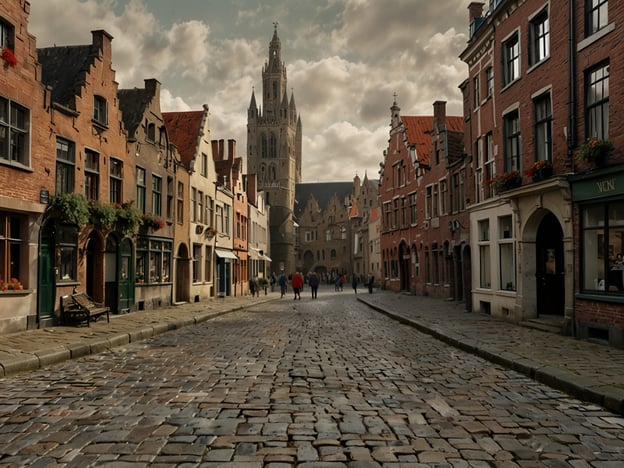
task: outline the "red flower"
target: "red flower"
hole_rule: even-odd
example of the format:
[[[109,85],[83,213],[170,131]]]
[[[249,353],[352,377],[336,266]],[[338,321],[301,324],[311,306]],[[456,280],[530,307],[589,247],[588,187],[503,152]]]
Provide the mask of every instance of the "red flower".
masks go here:
[[[7,47],[4,47],[2,51],[2,58],[9,66],[13,68],[15,67],[17,63],[17,59],[11,49]]]

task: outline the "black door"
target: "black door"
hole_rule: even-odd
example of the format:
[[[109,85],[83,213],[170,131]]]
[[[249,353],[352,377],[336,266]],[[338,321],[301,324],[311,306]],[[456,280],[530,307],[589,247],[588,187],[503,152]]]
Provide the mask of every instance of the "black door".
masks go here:
[[[559,222],[553,214],[549,213],[542,221],[538,229],[536,246],[537,306],[538,315],[564,315],[564,275],[563,252],[563,232]]]

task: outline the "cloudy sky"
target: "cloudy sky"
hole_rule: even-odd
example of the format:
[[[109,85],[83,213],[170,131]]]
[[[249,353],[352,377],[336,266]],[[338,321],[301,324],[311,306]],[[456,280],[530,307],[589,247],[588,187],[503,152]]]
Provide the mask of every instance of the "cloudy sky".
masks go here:
[[[212,139],[237,139],[239,157],[246,146],[247,109],[254,86],[261,106],[261,69],[266,60],[275,20],[282,46],[282,57],[287,67],[288,87],[292,89],[303,126],[303,182],[349,181],[356,175],[376,178],[387,145],[391,106],[395,92],[402,115],[431,115],[433,101],[446,100],[448,115],[462,115],[461,96],[458,86],[467,77],[467,66],[457,58],[467,42],[469,0],[71,0],[31,0],[30,32],[37,37],[37,46],[91,44],[91,29],[106,29],[113,37],[113,65],[121,88],[144,87],[144,78],[157,78],[162,84],[161,100],[163,111],[199,110],[204,103],[210,107]]]

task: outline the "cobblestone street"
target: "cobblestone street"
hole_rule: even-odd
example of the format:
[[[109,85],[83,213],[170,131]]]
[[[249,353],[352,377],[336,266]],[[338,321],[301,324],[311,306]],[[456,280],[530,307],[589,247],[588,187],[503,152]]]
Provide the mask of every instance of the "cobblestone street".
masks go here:
[[[318,300],[311,300],[307,289],[301,301],[285,298],[221,316],[196,326],[172,331],[158,337],[0,381],[0,466],[140,466],[321,467],[432,466],[467,467],[620,467],[624,462],[624,419],[592,404],[584,403],[518,374],[456,349],[366,307],[349,292],[336,293],[321,289]]]

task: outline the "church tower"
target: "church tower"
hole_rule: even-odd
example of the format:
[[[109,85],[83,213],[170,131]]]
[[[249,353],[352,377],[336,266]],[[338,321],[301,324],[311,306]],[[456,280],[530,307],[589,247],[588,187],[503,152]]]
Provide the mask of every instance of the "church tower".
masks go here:
[[[281,59],[281,43],[277,33],[277,23],[274,23],[274,33],[269,46],[269,57],[262,70],[262,105],[258,108],[253,90],[248,111],[247,156],[247,173],[257,174],[258,190],[265,191],[267,204],[270,205],[269,216],[272,270],[278,274],[282,272],[288,275],[294,271],[296,262],[295,253],[295,224],[293,216],[295,200],[295,185],[301,181],[302,157],[302,128],[300,116],[297,115],[294,94],[288,95],[286,67]]]

